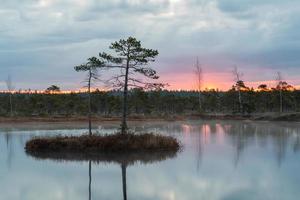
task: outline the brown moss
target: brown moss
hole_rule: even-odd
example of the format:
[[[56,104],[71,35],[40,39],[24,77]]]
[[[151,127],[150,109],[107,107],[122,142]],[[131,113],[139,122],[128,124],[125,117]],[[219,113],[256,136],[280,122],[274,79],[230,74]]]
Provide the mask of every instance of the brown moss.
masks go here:
[[[25,148],[27,152],[44,152],[51,153],[49,152],[62,153],[84,153],[86,154],[120,152],[153,151],[175,150],[176,151],[180,149],[180,144],[175,138],[168,136],[164,136],[152,134],[142,134],[138,135],[134,134],[115,134],[111,135],[105,135],[103,136],[99,135],[87,136],[89,135],[75,136],[61,136],[41,138],[35,138],[27,142]]]

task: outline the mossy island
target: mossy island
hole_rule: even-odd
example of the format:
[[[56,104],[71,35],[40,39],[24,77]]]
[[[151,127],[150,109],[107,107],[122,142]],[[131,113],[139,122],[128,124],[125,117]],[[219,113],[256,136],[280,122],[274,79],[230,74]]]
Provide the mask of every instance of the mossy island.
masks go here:
[[[132,165],[136,163],[149,164],[176,157],[181,148],[176,141],[172,138],[161,137],[150,134],[145,134],[130,140],[126,143],[120,144],[122,140],[116,135],[112,135],[108,137],[98,136],[88,137],[90,136],[70,137],[62,137],[35,139],[27,143],[26,148],[26,154],[38,160],[51,160],[61,162],[68,161],[72,162],[91,161],[97,163],[103,162],[106,163],[112,163],[128,165]],[[111,144],[113,140],[117,140],[117,143]],[[137,140],[148,141],[146,142],[137,142]],[[144,147],[139,147],[142,143]],[[133,135],[127,137],[135,137]],[[94,141],[92,145],[90,141]],[[85,144],[82,145],[83,140]],[[126,151],[122,151],[123,148]]]
[[[33,139],[27,142],[25,148],[27,153],[45,153],[68,154],[72,153],[75,155],[84,155],[92,158],[97,156],[97,154],[104,154],[124,153],[126,154],[139,151],[144,153],[155,152],[171,151],[176,152],[181,148],[180,144],[177,139],[169,136],[156,135],[151,133],[139,134],[128,133],[124,134],[118,133],[108,135],[92,135],[70,136],[62,136],[33,138]]]

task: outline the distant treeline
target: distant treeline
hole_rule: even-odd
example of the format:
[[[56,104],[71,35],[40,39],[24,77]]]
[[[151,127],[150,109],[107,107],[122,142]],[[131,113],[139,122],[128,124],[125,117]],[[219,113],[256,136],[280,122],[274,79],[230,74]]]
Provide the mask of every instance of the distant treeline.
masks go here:
[[[129,102],[128,106],[130,115],[148,115],[159,116],[179,114],[216,113],[225,113],[232,114],[239,113],[248,114],[255,113],[276,112],[280,112],[280,91],[274,90],[257,92],[253,90],[242,91],[243,107],[243,111],[240,110],[238,94],[235,88],[225,92],[213,90],[202,91],[200,97],[202,106],[200,110],[199,103],[199,93],[196,91],[169,91],[165,90],[153,91],[145,91],[137,89],[132,89],[129,94]],[[86,115],[88,111],[87,103],[88,97],[87,93],[61,94],[26,94],[16,93],[12,95],[12,104],[13,116],[71,116]],[[92,92],[92,111],[94,115],[105,116],[119,116],[122,111],[122,93],[119,91],[110,91],[104,92],[100,91]],[[282,90],[283,108],[283,112],[296,112],[300,111],[300,90]],[[0,93],[0,116],[10,116],[10,94]]]

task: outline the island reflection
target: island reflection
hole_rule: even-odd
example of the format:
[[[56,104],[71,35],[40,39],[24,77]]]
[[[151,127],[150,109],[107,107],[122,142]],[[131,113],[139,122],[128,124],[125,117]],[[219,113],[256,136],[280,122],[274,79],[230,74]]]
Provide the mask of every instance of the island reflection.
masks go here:
[[[89,162],[89,170],[88,177],[89,175],[88,192],[88,200],[92,200],[92,164],[97,165],[104,163],[113,163],[117,164],[121,166],[122,176],[122,184],[123,200],[127,200],[127,167],[137,164],[143,164],[143,165],[155,163],[170,159],[176,158],[178,151],[176,150],[166,150],[162,151],[156,151],[132,152],[110,153],[106,153],[100,154],[96,153],[92,154],[70,153],[54,153],[40,152],[36,153],[30,152],[26,152],[26,154],[38,160],[49,160],[57,162]]]

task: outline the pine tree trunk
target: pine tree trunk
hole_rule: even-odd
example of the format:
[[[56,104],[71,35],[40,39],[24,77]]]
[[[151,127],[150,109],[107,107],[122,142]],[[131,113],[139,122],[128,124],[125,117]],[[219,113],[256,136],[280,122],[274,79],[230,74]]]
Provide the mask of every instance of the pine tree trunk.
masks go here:
[[[127,128],[127,106],[128,90],[128,82],[129,66],[129,55],[127,58],[126,68],[125,79],[124,85],[123,100],[123,112],[121,128],[121,132],[122,134],[126,134],[128,126]]]
[[[89,120],[88,118],[89,122],[89,133],[90,137],[92,135],[92,131],[91,128],[92,130],[91,119],[91,80],[92,76],[91,69],[89,71],[88,89],[88,106],[89,112],[88,116]]]

